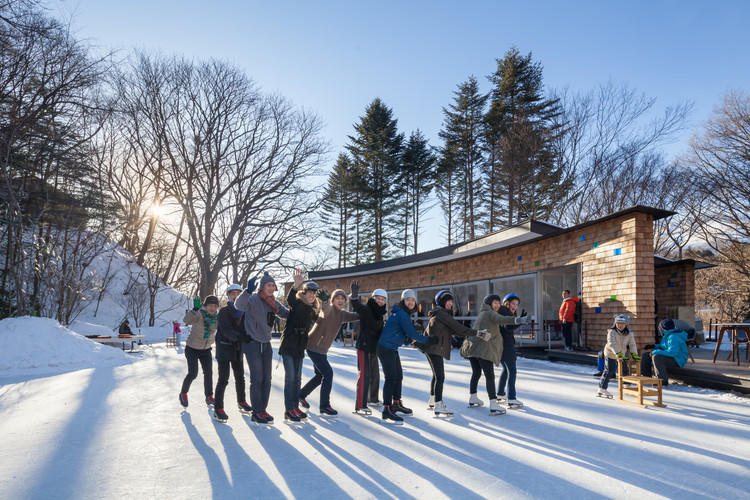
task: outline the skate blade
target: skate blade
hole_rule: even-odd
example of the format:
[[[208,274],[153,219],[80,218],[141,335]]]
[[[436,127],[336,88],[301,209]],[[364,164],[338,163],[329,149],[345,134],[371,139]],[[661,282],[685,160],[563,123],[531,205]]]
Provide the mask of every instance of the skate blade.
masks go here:
[[[607,395],[597,394],[597,397],[608,399],[613,399],[613,397],[612,395],[608,396]]]
[[[434,415],[434,418],[439,419],[448,419],[453,418],[454,414],[450,413],[451,414],[445,413],[439,413]]]
[[[510,409],[518,409],[523,408],[524,405],[522,404],[519,405],[515,404],[509,404],[508,407]]]
[[[287,425],[292,427],[301,426],[302,424],[302,422],[301,421],[297,422],[286,419],[285,418],[284,423]]]
[[[213,420],[217,422],[223,423],[227,423],[228,419],[223,419],[215,417],[213,417]]]
[[[396,426],[400,426],[404,425],[404,421],[395,421],[388,419],[383,419],[379,420],[379,422],[384,425]]]
[[[356,410],[351,413],[354,414],[364,416],[371,416],[373,412],[369,411],[369,412],[358,410]]]
[[[507,412],[503,410],[501,411],[492,411],[490,412],[490,416],[494,416],[503,415],[507,413]]]
[[[337,419],[338,417],[338,415],[334,415],[320,414],[319,416],[326,419]]]
[[[466,407],[469,408],[478,408],[483,406],[483,404],[470,404]]]

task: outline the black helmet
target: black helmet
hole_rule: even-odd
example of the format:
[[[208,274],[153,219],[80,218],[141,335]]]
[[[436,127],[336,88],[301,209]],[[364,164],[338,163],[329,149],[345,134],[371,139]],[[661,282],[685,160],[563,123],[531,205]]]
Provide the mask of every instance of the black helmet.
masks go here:
[[[502,305],[502,301],[500,296],[496,294],[492,294],[488,295],[484,298],[483,303],[491,306],[493,301],[497,301],[501,303]]]
[[[435,297],[435,304],[443,308],[445,304],[448,300],[454,300],[454,298],[450,291],[446,289],[447,290],[442,290],[437,293]]]
[[[319,289],[319,285],[313,281],[309,281],[303,286],[303,291],[307,292],[308,291],[312,291],[317,292]]]

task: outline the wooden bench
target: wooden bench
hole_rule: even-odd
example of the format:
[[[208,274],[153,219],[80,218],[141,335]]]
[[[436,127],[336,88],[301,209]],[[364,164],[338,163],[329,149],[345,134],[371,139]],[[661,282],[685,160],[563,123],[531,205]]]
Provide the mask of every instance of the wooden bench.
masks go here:
[[[175,333],[170,337],[167,337],[165,343],[167,347],[176,347],[177,345],[177,337]]]
[[[662,380],[659,378],[641,376],[640,362],[630,359],[627,360],[617,359],[618,365],[617,369],[618,379],[618,387],[619,391],[618,400],[625,403],[647,407],[647,403],[654,406],[667,407],[662,402]],[[624,395],[630,395],[636,397],[638,401],[633,401],[624,399]],[[656,396],[657,400],[644,402],[644,398]],[[624,365],[627,365],[629,369],[629,375],[624,375]],[[623,386],[626,384],[635,385],[635,388]]]
[[[118,344],[122,343],[122,349],[125,350],[125,346],[127,342],[131,343],[130,351],[132,352],[134,349],[135,342],[141,343],[140,341],[146,338],[146,335],[132,335],[134,336],[124,337],[115,336],[107,338],[103,338],[101,337],[97,338],[87,337],[91,340],[98,343],[109,344]]]

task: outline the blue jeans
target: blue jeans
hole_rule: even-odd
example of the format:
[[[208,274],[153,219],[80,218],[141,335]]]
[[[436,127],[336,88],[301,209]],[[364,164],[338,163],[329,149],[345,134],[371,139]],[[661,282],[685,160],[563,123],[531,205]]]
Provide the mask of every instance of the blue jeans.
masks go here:
[[[517,372],[515,355],[511,358],[502,360],[501,365],[502,371],[500,376],[497,394],[498,396],[502,396],[506,395],[506,382],[507,384],[507,397],[509,400],[516,399],[516,392],[515,385]]]
[[[250,370],[250,395],[252,410],[255,414],[265,411],[267,407],[269,399],[271,387],[272,360],[273,354],[271,343],[260,343],[253,340],[247,343],[243,344],[243,351],[246,357],[247,363]]]
[[[318,386],[321,386],[319,405],[321,409],[330,406],[330,395],[332,388],[333,369],[327,359],[327,355],[307,350],[307,353],[314,365],[314,377],[308,381],[301,390],[300,395],[301,398],[307,398],[311,392],[315,390]]]
[[[302,369],[304,357],[296,357],[289,355],[282,355],[285,372],[284,394],[285,402],[285,411],[289,412],[297,408],[300,397]]]

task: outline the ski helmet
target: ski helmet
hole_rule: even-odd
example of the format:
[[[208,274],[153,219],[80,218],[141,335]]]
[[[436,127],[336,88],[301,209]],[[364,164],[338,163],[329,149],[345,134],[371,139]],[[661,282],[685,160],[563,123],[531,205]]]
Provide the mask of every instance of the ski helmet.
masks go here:
[[[502,298],[502,304],[504,304],[509,301],[516,300],[518,299],[519,305],[521,300],[519,296],[515,294],[511,293]]]
[[[452,293],[448,289],[442,290],[437,293],[435,297],[435,304],[441,307],[444,307],[448,300],[454,300]]]
[[[320,289],[317,283],[313,281],[309,281],[304,285],[303,290],[304,292],[311,291],[316,292]]]
[[[241,292],[243,291],[242,285],[241,287],[239,284],[233,283],[235,284],[231,284],[226,290],[226,295],[229,295],[229,292],[236,290],[237,290]]]

